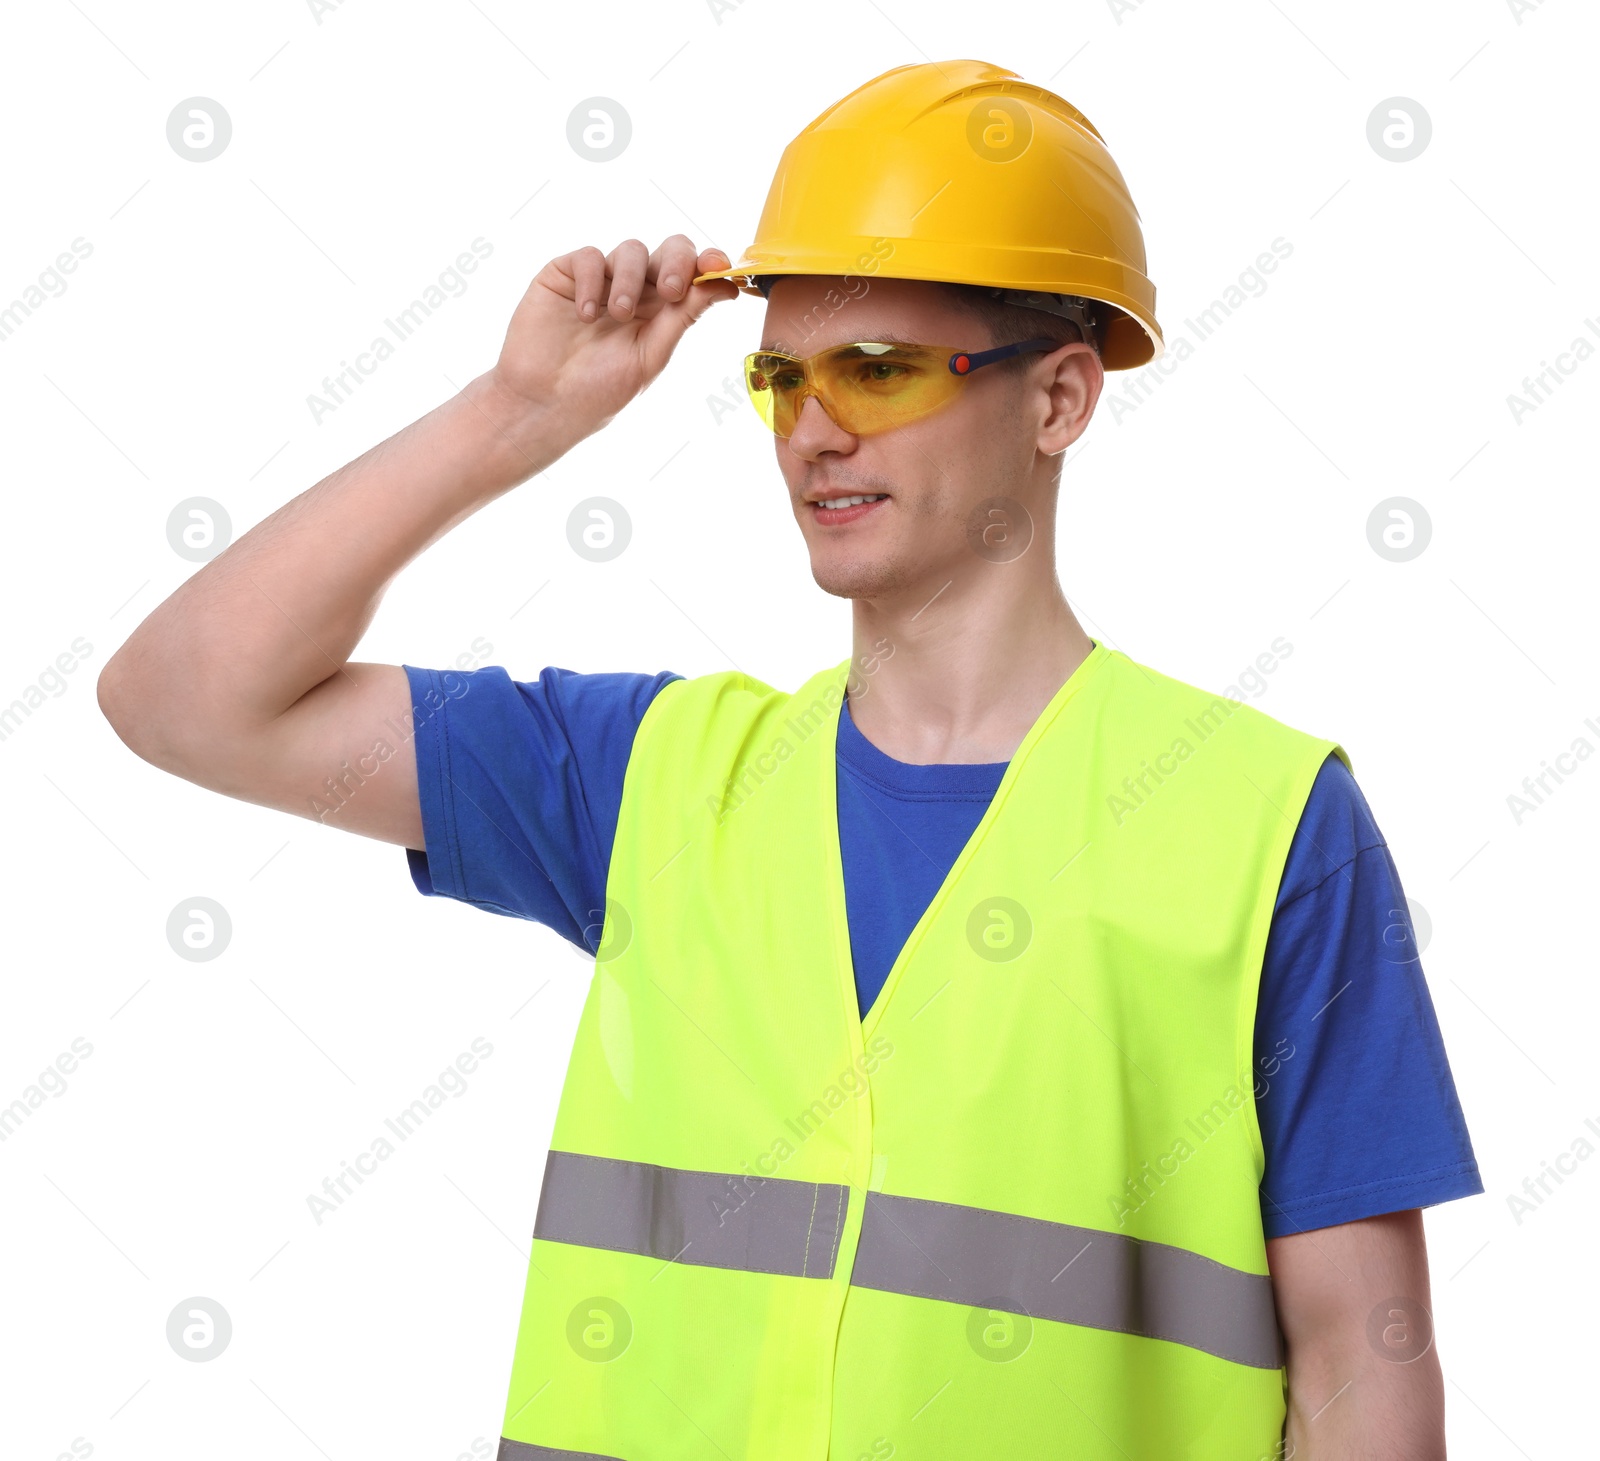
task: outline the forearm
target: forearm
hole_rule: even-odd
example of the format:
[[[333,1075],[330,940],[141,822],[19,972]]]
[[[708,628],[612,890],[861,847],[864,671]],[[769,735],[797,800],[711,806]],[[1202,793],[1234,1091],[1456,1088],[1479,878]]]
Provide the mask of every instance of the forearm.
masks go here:
[[[582,435],[501,388],[492,370],[475,379],[463,391],[284,505],[197,572],[152,612],[105,667],[101,702],[115,709],[118,733],[172,749],[180,738],[196,745],[267,724],[344,664],[353,652],[394,575],[426,547],[473,512],[558,459]]]

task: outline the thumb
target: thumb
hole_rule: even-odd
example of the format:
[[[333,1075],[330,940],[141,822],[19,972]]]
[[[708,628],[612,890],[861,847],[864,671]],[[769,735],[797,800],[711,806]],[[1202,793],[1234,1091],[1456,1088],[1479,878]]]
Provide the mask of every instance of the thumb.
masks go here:
[[[740,291],[731,279],[723,278],[692,283],[683,298],[666,305],[649,320],[640,336],[647,372],[652,379],[663,369],[684,334],[713,305],[721,300],[738,298]],[[710,268],[728,267],[726,262],[719,264],[707,261]]]

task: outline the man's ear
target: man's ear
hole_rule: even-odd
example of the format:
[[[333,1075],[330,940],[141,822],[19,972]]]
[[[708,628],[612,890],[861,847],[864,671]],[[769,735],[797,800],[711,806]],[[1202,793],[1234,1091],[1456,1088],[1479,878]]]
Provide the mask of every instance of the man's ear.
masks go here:
[[[1055,455],[1067,449],[1083,434],[1092,416],[1104,383],[1104,369],[1093,347],[1080,341],[1066,343],[1044,358],[1045,374],[1043,415],[1038,426],[1038,447],[1045,455]]]

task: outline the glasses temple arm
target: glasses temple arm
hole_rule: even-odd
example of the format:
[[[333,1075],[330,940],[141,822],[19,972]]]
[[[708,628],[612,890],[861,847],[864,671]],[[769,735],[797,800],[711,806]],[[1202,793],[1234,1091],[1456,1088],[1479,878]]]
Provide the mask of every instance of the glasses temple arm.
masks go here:
[[[1053,349],[1062,343],[1054,339],[1042,337],[978,352],[957,352],[950,357],[948,367],[952,374],[964,375],[982,367],[1022,352]]]

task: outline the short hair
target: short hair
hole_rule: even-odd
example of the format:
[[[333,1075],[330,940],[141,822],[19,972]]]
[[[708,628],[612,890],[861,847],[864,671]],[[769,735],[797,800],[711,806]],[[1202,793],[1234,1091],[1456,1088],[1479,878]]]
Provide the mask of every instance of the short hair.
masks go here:
[[[1075,321],[1045,310],[1009,303],[995,296],[989,287],[939,281],[953,303],[982,322],[988,332],[990,348],[1036,338],[1050,338],[1059,345],[1082,341],[1083,337]],[[1022,373],[1033,362],[1034,355],[1017,354],[1003,359],[989,368],[1011,373]],[[1097,338],[1089,342],[1098,355],[1102,341]],[[1097,336],[1102,333],[1101,326],[1096,325]]]

